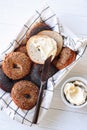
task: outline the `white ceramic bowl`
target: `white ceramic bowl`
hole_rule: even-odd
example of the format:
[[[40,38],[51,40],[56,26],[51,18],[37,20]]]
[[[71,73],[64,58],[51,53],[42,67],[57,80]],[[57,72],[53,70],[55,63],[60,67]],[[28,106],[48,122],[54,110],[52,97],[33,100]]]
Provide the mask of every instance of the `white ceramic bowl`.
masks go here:
[[[64,103],[68,106],[74,108],[81,108],[87,105],[87,101],[84,103],[80,105],[74,105],[68,102],[64,95],[64,88],[67,82],[68,83],[73,81],[77,81],[78,80],[84,83],[84,85],[85,83],[87,87],[87,80],[81,77],[73,77],[68,79],[67,79],[63,84],[61,88],[61,96]],[[86,87],[85,89],[87,89]]]

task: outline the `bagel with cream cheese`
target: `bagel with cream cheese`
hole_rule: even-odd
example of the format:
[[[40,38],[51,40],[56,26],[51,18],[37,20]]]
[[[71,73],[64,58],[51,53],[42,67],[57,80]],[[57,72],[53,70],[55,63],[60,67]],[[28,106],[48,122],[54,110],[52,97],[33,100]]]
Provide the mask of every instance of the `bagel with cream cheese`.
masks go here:
[[[40,35],[45,35],[50,37],[54,39],[57,43],[57,52],[56,56],[59,54],[62,49],[63,45],[63,39],[61,35],[55,31],[47,30],[45,30],[38,33]]]
[[[26,46],[28,54],[30,58],[34,63],[43,64],[44,64],[45,60],[50,56],[52,55],[52,61],[55,57],[57,52],[57,42],[52,38],[48,36],[44,35],[35,35],[31,37],[28,41]]]

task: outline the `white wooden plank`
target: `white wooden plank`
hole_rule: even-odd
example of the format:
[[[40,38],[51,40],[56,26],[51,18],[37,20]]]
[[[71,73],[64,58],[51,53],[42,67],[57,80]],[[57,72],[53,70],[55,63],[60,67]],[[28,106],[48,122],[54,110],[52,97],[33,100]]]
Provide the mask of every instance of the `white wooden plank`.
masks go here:
[[[40,7],[41,0],[37,0],[36,5],[34,0],[30,1],[31,0],[4,0],[2,1],[0,0],[0,23],[11,23],[15,25],[22,25],[28,20],[30,16],[34,13],[35,9]]]
[[[71,14],[61,14],[59,17],[63,24],[67,26],[71,31],[72,29],[72,33],[73,32],[77,35],[83,35],[87,36],[87,29],[86,31],[87,25],[87,17],[85,16],[84,16],[73,14],[69,15]],[[72,26],[71,27],[71,25],[72,25]]]
[[[29,17],[33,14],[35,9],[37,9],[41,7],[42,4],[46,2],[47,4],[51,6],[51,8],[55,11],[57,15],[62,14],[60,15],[65,14],[69,14],[70,16],[74,15],[78,15],[75,17],[82,16],[87,16],[86,10],[87,6],[87,2],[85,0],[85,5],[83,1],[84,0],[80,0],[74,1],[76,0],[71,1],[67,0],[66,1],[62,0],[61,1],[57,0],[51,1],[47,0],[45,1],[37,0],[36,4],[34,0],[31,1],[31,0],[4,0],[2,1],[0,1],[0,22],[3,23],[3,22],[6,23],[12,23],[17,25],[22,24],[24,24]],[[68,20],[70,20],[69,18]]]
[[[86,126],[87,122],[87,115],[85,114],[86,115],[75,113],[74,113],[67,111],[68,112],[59,110],[54,110],[50,109],[43,120],[45,121],[40,123],[42,124],[39,125],[39,127],[43,127],[44,129],[46,128],[50,128],[52,130],[78,130],[76,129],[83,130],[83,129],[86,130],[87,128],[87,124]]]
[[[54,94],[50,108],[52,109],[61,110],[67,111],[75,113],[87,114],[87,104],[84,108],[78,109],[77,109],[69,107],[67,105],[66,106],[62,100],[61,95],[61,86],[57,86],[60,87],[60,89],[54,91]]]
[[[67,0],[63,1],[65,0],[58,1],[60,0],[55,1],[57,0],[51,1],[49,0],[48,2],[58,15],[59,14],[66,14],[75,15],[73,14],[83,16],[87,16],[86,10],[87,8],[87,1],[85,0],[75,0],[77,1],[73,0],[74,1]]]
[[[7,49],[8,46],[10,42],[12,42],[16,37],[20,31],[22,27],[20,26],[16,26],[15,24],[15,26],[8,24],[0,24],[0,52],[1,52],[6,49]]]

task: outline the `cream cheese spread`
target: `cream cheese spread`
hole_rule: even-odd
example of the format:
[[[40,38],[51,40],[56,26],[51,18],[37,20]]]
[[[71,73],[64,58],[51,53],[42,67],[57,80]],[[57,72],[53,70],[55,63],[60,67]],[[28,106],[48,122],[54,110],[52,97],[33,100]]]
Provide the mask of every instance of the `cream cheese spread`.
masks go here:
[[[85,103],[86,97],[87,97],[87,93],[85,91],[84,86],[85,86],[82,82],[78,81],[74,81],[76,82],[68,83],[66,84],[64,88],[64,94],[67,100],[72,104],[76,105],[80,105],[84,103]]]

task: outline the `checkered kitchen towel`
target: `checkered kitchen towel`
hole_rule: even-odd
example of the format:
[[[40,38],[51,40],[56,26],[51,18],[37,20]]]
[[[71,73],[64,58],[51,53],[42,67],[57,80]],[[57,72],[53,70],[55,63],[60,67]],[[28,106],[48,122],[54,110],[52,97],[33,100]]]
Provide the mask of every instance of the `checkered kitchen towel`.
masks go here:
[[[80,39],[78,38],[69,31],[68,29],[61,25],[61,24],[55,13],[51,10],[49,6],[44,6],[44,8],[39,10],[36,10],[34,15],[30,18],[24,26],[21,31],[18,35],[16,39],[9,43],[9,45],[7,49],[3,51],[0,55],[0,63],[1,65],[3,60],[5,56],[5,55],[12,51],[20,45],[24,43],[25,41],[26,33],[32,25],[33,24],[38,21],[43,21],[49,25],[52,29],[53,30],[63,35],[64,39],[64,46],[67,46],[74,50],[77,50],[78,52],[76,59],[74,62],[62,70],[59,71],[48,80],[47,90],[44,91],[44,96],[43,101],[41,105],[40,115],[39,116],[38,122],[39,124],[42,118],[49,108],[52,98],[53,94],[53,90],[56,83],[58,84],[65,75],[66,77],[66,75],[78,61],[81,58],[85,51],[86,47],[86,45],[82,46],[85,42],[83,41],[86,39]],[[11,98],[10,93],[6,93],[6,92],[0,89],[0,109],[4,111],[14,120],[16,120],[23,124],[25,124],[31,126],[32,124],[32,120],[34,115],[35,107],[33,109],[29,110],[23,110],[17,107],[14,102],[13,102]]]

